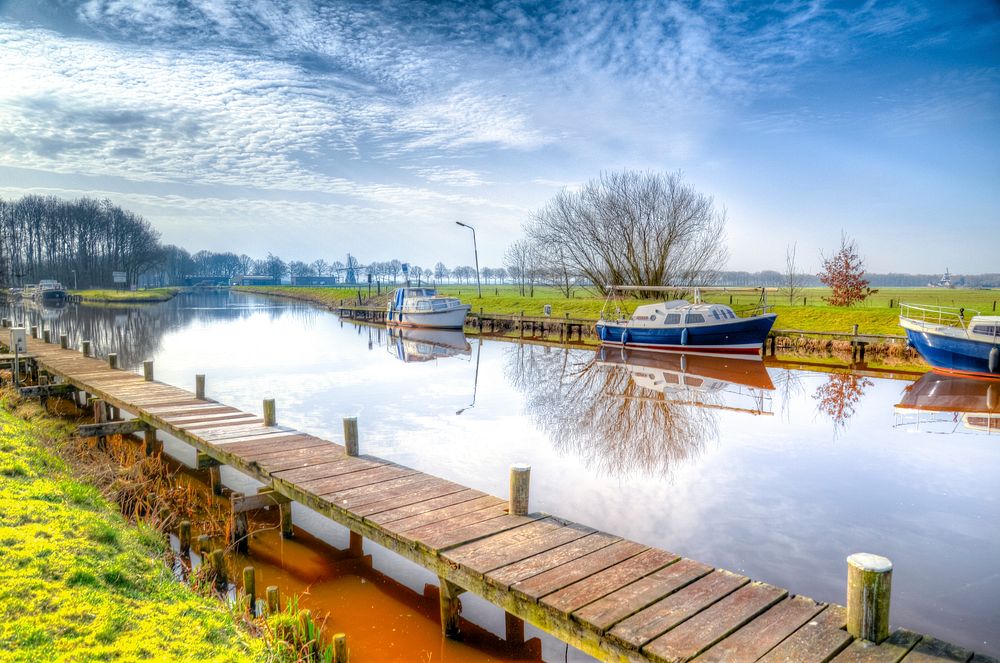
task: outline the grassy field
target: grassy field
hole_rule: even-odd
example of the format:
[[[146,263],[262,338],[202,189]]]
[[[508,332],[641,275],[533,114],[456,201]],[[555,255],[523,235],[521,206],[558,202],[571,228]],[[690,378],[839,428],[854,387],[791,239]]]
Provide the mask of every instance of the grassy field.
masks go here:
[[[215,599],[201,596],[175,580],[162,559],[166,547],[162,536],[150,527],[130,527],[94,486],[76,479],[50,448],[67,434],[67,425],[39,415],[35,405],[13,413],[5,396],[0,399],[0,641],[0,661],[70,661],[141,660],[239,661],[264,659],[264,644],[240,630],[228,609]]]
[[[168,301],[183,289],[176,287],[165,287],[133,291],[105,289],[93,290],[81,290],[69,291],[70,295],[80,296],[84,302],[119,303],[148,303]]]
[[[1000,298],[1000,290],[945,289],[931,288],[884,288],[863,303],[849,308],[831,307],[822,300],[830,291],[824,288],[804,288],[792,305],[780,292],[768,293],[768,298],[778,316],[775,328],[849,332],[854,324],[858,324],[860,332],[872,334],[903,334],[902,329],[898,326],[899,302],[959,307],[991,314]],[[475,284],[440,286],[439,293],[456,296],[473,306],[473,311],[541,316],[544,304],[551,304],[553,317],[565,316],[597,319],[605,302],[604,298],[581,290],[571,298],[566,298],[554,288],[540,287],[535,289],[533,297],[520,295],[516,286],[483,286],[483,298],[477,298]],[[341,299],[356,300],[358,290],[344,288],[264,287],[249,290],[293,297],[326,305],[337,305]],[[760,295],[738,292],[732,295],[733,307],[757,304]],[[706,292],[706,301],[730,303],[730,293]],[[626,304],[630,308],[641,302],[629,299]],[[361,290],[363,296],[367,296],[367,287]]]

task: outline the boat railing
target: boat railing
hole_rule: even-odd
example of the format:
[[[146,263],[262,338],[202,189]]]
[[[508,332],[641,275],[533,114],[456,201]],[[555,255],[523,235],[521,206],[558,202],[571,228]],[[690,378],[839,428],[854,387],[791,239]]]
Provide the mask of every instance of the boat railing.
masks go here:
[[[899,306],[901,318],[906,318],[910,320],[941,325],[965,328],[966,315],[973,316],[980,315],[979,311],[965,308],[930,305],[916,305],[901,302]]]

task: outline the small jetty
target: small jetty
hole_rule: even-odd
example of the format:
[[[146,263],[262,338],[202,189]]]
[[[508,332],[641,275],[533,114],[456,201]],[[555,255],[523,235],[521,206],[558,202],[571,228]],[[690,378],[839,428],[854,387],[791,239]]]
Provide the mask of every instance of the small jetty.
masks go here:
[[[261,412],[245,412],[205,397],[205,376],[196,376],[194,393],[154,380],[153,362],[145,362],[141,374],[118,368],[117,355],[96,359],[87,340],[80,351],[69,349],[66,335],[49,339],[49,330],[32,328],[27,343],[32,384],[22,388],[23,395],[44,398],[88,399],[97,423],[81,427],[81,434],[98,438],[118,433],[143,433],[150,454],[166,434],[196,448],[199,466],[210,470],[215,489],[221,490],[219,467],[225,464],[265,484],[257,495],[236,498],[234,508],[251,509],[266,504],[279,505],[284,535],[292,536],[290,501],[299,502],[350,529],[352,546],[367,538],[438,575],[441,622],[444,635],[459,638],[461,593],[475,593],[506,611],[507,640],[523,639],[525,621],[603,661],[806,661],[927,663],[934,661],[997,663],[995,659],[904,629],[888,630],[892,564],[877,555],[852,555],[847,566],[847,607],[819,602],[784,589],[549,514],[528,509],[530,467],[512,466],[509,497],[502,498],[360,452],[356,418],[345,419],[343,440],[331,441],[280,424],[274,400],[263,400]]]

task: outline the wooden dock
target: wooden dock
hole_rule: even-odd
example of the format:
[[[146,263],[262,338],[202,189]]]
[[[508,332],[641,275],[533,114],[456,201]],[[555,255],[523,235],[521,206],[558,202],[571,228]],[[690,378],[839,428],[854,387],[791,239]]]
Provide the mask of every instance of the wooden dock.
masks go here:
[[[146,431],[148,445],[159,430],[196,447],[202,466],[228,465],[266,484],[263,493],[286,508],[292,499],[351,529],[352,537],[365,537],[435,573],[439,577],[442,627],[446,635],[458,636],[461,592],[470,591],[506,610],[509,638],[523,637],[523,620],[599,659],[621,661],[903,661],[907,663],[938,661],[997,662],[990,658],[904,629],[896,630],[878,645],[853,637],[845,628],[851,617],[874,619],[887,629],[888,614],[852,603],[849,609],[793,595],[789,591],[548,514],[527,511],[527,471],[512,467],[512,497],[503,499],[375,457],[357,454],[356,422],[345,420],[344,446],[277,423],[273,401],[265,401],[263,414],[244,412],[204,397],[204,377],[196,382],[198,394],[153,380],[152,362],[147,362],[142,375],[110,367],[115,361],[92,358],[54,343],[30,338],[28,348],[40,376],[35,395],[51,385],[53,396],[77,397],[76,390],[136,417],[120,430]],[[283,508],[283,531],[291,536],[291,509]],[[92,435],[110,434],[115,424],[89,427]]]

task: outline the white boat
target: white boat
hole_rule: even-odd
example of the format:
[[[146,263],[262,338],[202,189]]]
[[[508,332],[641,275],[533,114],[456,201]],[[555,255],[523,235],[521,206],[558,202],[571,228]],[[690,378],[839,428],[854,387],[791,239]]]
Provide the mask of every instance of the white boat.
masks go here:
[[[471,306],[463,304],[457,298],[438,295],[435,289],[423,287],[406,287],[397,289],[388,305],[386,318],[387,324],[394,326],[435,328],[446,329],[462,329]]]
[[[468,357],[471,353],[471,346],[467,340],[463,331],[449,329],[400,328],[395,330],[390,329],[387,349],[399,359],[405,362],[423,362],[460,355]]]

